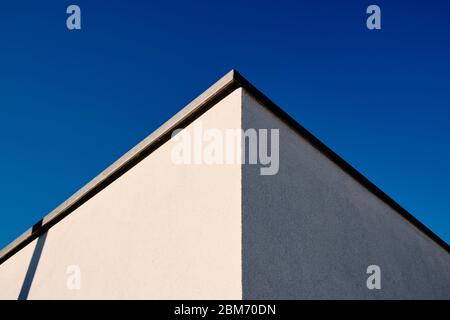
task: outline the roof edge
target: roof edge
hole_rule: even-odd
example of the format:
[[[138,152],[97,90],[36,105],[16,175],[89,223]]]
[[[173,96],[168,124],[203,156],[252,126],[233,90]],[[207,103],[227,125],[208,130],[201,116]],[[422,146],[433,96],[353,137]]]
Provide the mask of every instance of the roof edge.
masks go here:
[[[238,72],[233,69],[225,75],[143,140],[107,168],[68,199],[62,203],[32,227],[0,251],[0,265],[24,247],[49,229],[115,180],[168,140],[175,129],[183,128],[209,109],[215,104],[237,88],[242,87],[254,97],[296,131],[318,150],[361,184],[405,218],[421,231],[427,235],[450,254],[450,246],[443,240],[369,180],[307,130],[254,86]]]
[[[398,213],[404,218],[415,226],[420,231],[424,233],[447,252],[450,253],[450,246],[441,238],[416,218],[398,203],[379,188],[366,177],[336,153],[327,146],[271,100],[255,87],[246,79],[236,72],[236,81],[245,89],[257,100],[271,111],[278,116],[288,125],[303,137],[314,147],[363,186]]]
[[[184,127],[194,119],[206,111],[213,105],[239,86],[237,79],[237,71],[231,70],[157,129],[117,160],[65,201],[0,251],[0,264],[1,264],[72,212],[123,174],[167,140],[175,129]]]

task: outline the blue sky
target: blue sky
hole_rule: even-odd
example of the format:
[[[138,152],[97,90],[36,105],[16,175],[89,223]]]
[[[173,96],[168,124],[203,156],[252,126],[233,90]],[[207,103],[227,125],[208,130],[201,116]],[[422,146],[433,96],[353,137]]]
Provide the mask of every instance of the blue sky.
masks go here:
[[[1,146],[0,169],[2,181],[0,185],[0,248],[7,244],[70,196],[228,71],[234,67],[298,121],[446,241],[450,243],[450,40],[450,3],[446,1],[204,1],[31,1],[6,1],[0,3],[0,138]],[[66,7],[71,4],[80,5],[82,14],[82,30],[70,32],[66,27]],[[370,31],[366,28],[366,7],[371,4],[379,4],[382,14],[382,30]]]

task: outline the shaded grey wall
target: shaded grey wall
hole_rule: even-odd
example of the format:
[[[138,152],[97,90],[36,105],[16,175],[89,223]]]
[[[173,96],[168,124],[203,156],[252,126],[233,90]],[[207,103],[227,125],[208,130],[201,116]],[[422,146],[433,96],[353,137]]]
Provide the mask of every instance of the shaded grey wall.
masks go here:
[[[357,298],[450,298],[450,255],[427,236],[320,153],[299,135],[245,93],[243,103],[242,123],[244,128],[280,128],[280,172],[273,176],[261,176],[258,166],[245,164],[242,168],[242,178],[243,294],[243,299],[286,299]],[[373,264],[381,267],[381,290],[370,290],[366,288],[367,267]]]

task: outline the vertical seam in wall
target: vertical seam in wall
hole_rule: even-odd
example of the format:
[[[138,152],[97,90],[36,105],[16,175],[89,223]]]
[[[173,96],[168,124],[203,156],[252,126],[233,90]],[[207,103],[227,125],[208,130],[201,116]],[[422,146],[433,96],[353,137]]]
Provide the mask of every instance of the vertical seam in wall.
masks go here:
[[[241,160],[240,168],[240,194],[241,216],[240,220],[241,222],[240,228],[241,240],[241,269],[241,300],[245,299],[244,298],[244,283],[243,279],[244,275],[244,244],[243,225],[244,213],[243,194],[244,190],[243,189],[243,177],[244,161]],[[243,120],[244,114],[244,89],[245,88],[241,87],[240,102],[240,130],[244,130],[243,126],[244,122]],[[242,138],[242,134],[240,139],[241,149],[241,158],[242,160],[242,149],[244,145]]]

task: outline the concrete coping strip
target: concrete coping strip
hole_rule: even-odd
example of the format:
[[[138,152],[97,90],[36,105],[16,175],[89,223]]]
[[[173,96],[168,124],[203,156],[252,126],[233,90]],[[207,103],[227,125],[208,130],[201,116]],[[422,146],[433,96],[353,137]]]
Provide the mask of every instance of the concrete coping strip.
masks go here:
[[[338,155],[324,144],[268,98],[235,70],[231,70],[225,75],[166,122],[107,168],[68,199],[62,203],[37,223],[0,251],[0,265],[46,231],[127,171],[154,150],[169,139],[173,130],[184,127],[235,89],[242,87],[255,98],[295,130],[322,153],[387,204],[427,235],[450,254],[450,249],[449,245],[366,178]]]

